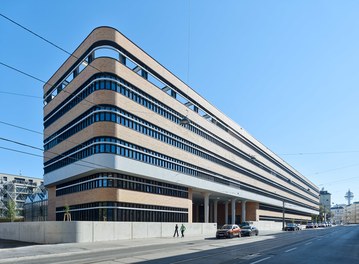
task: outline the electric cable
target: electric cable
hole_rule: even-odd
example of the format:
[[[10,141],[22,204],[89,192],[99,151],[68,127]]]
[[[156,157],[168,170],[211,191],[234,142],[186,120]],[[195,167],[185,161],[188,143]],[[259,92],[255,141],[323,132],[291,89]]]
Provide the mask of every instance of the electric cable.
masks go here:
[[[24,26],[12,19],[0,13],[0,16],[14,24],[33,35],[37,37],[56,48],[62,51],[72,57],[79,59],[79,58],[58,45],[47,39],[38,34],[32,30]],[[331,152],[317,152],[309,153],[311,152],[305,153],[290,153],[280,154],[281,156],[294,155],[311,155],[328,154],[351,153],[355,153],[359,152],[359,151],[333,151]],[[4,63],[0,62],[0,64],[11,69],[36,80],[45,84],[49,84],[50,86],[54,86],[49,83],[23,71],[11,66]],[[190,2],[189,0],[188,9],[189,14],[188,23],[188,62],[187,75],[187,79],[189,79],[189,57],[190,35]],[[89,66],[101,73],[102,71],[90,64],[87,66]],[[33,132],[38,133],[38,132],[12,125],[12,126],[23,129]],[[96,105],[96,104],[86,99],[82,100],[91,104]],[[61,90],[69,94],[72,94],[65,90]],[[349,165],[351,166],[341,167],[344,168],[352,166],[357,166],[355,165]],[[1,121],[0,121],[0,123],[9,124]],[[337,170],[336,168],[332,170]],[[1,92],[4,93],[6,92]],[[342,168],[337,168],[340,169]],[[318,174],[320,173],[315,173]]]
[[[6,125],[20,129],[34,133],[43,135],[43,133],[38,131],[33,130],[23,127],[16,125],[6,122],[0,121],[0,124],[2,124]]]
[[[36,33],[30,29],[24,26],[12,19],[0,13],[0,16],[14,24],[28,32],[33,35],[39,38],[47,43],[60,50],[72,57],[79,59],[79,58],[63,48],[42,36],[41,35]],[[89,66],[91,67],[94,69],[95,69],[100,72],[102,72],[102,71],[93,66]]]
[[[16,152],[29,155],[35,156],[43,158],[43,156],[41,155],[31,153],[17,150],[15,149],[3,147],[0,146],[0,149],[4,149],[10,151]]]
[[[6,94],[20,96],[35,98],[40,99],[42,100],[43,98],[39,96],[30,95],[18,93],[8,92],[4,91],[0,91],[1,94]]]
[[[107,169],[112,169],[112,168],[104,166],[100,164],[82,160],[84,159],[80,159],[73,157],[67,157],[73,160],[85,163],[92,165],[94,165],[97,167],[87,165],[79,164],[76,165],[83,166],[94,169],[104,168]],[[38,148],[38,147],[27,144],[17,141],[1,137],[0,136],[0,140],[23,146],[34,149],[42,151],[45,151],[41,148]],[[45,156],[32,153],[22,151],[18,150],[12,148],[0,147],[2,149],[21,153],[31,155],[40,157],[45,158],[43,157]],[[66,155],[65,155],[50,151],[48,151],[48,153],[63,157],[66,157]]]
[[[9,65],[0,61],[0,64],[6,67],[19,73],[29,77],[45,84],[49,84],[50,86],[54,86],[50,83],[46,82],[37,77],[34,76],[16,68]],[[80,101],[85,101],[95,106],[97,105],[91,101],[87,100],[86,98],[82,99],[83,98],[78,97],[78,95],[76,95],[74,96],[78,98],[82,100]],[[73,94],[69,92],[65,89],[62,90],[62,91],[70,95],[72,95]]]
[[[359,151],[359,150],[353,150],[349,151],[335,151],[317,152],[307,152],[291,153],[287,153],[279,154],[277,155],[284,156],[288,156],[305,155],[314,155],[331,154],[339,154],[354,153],[358,153]]]

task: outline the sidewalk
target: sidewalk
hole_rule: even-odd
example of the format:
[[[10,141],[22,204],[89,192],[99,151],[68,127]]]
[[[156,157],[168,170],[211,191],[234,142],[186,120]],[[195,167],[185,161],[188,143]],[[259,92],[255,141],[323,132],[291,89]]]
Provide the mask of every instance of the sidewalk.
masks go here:
[[[167,244],[200,240],[207,238],[203,236],[193,236],[191,237],[183,237],[185,238],[177,237],[140,239],[126,240],[110,241],[91,243],[74,243],[52,244],[40,245],[42,244],[29,245],[22,242],[12,241],[3,241],[3,242],[12,244],[13,248],[6,246],[0,248],[0,263],[14,259],[18,261],[21,259],[31,259],[37,257],[52,255],[60,256],[64,256],[83,253],[87,251],[95,252],[120,249],[128,249],[138,247],[142,247],[154,245]]]
[[[183,238],[179,237],[153,238],[143,239],[123,240],[88,243],[75,243],[53,244],[49,244],[43,245],[39,244],[33,245],[22,245],[24,242],[17,242],[20,244],[16,246],[17,241],[13,241],[15,248],[0,248],[0,263],[4,262],[8,262],[12,259],[18,261],[23,260],[25,261],[44,256],[48,257],[48,255],[59,256],[65,256],[77,254],[82,254],[88,251],[95,252],[114,250],[124,250],[138,247],[142,247],[165,244],[171,244],[185,242],[192,242],[207,239],[211,239],[215,240],[215,236],[187,236]],[[269,235],[281,232],[282,231],[262,231],[259,235],[264,236]]]

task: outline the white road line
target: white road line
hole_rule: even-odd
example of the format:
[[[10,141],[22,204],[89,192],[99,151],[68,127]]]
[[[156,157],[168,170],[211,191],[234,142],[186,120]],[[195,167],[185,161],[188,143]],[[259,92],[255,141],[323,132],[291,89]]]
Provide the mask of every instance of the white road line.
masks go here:
[[[313,242],[309,242],[304,245],[308,245],[312,243]]]
[[[294,250],[297,249],[296,247],[294,248],[292,248],[285,251],[286,253]]]
[[[271,258],[272,257],[267,257],[262,259],[261,259],[251,263],[249,264],[254,264],[259,263],[266,260]]]

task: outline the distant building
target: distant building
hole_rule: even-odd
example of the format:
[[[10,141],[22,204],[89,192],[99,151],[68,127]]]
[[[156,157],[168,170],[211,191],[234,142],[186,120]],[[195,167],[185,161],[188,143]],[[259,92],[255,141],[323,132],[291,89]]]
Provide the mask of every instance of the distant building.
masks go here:
[[[48,201],[48,193],[46,189],[44,187],[41,192],[35,193],[27,197],[24,206],[24,221],[28,222],[35,221],[47,221]]]
[[[333,217],[331,219],[332,223],[339,224],[345,223],[344,222],[344,218],[346,205],[344,204],[340,204],[342,205],[336,205],[331,208],[331,212],[333,213]]]
[[[359,224],[359,202],[354,202],[354,203],[350,205],[345,208],[344,217],[344,223],[349,224]]]
[[[42,192],[43,184],[43,180],[41,179],[19,175],[15,175],[0,173],[0,218],[7,218],[7,207],[9,202],[14,200],[16,207],[17,217],[23,218],[24,212],[24,206],[27,196],[36,193]]]
[[[331,207],[331,194],[327,191],[324,190],[324,187],[320,192],[319,196],[320,204],[321,205],[322,205],[325,210],[329,210]]]

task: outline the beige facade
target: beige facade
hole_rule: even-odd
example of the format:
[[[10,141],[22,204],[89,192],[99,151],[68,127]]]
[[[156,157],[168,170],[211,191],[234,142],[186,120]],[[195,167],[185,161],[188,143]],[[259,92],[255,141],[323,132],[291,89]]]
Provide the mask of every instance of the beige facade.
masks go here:
[[[45,183],[49,188],[49,220],[60,219],[65,205],[70,205],[73,215],[81,220],[97,220],[84,218],[93,217],[123,221],[129,221],[134,210],[141,221],[155,221],[185,220],[191,222],[239,222],[245,220],[267,220],[282,221],[283,206],[286,213],[286,219],[310,219],[311,214],[317,214],[319,205],[319,190],[315,185],[268,149],[124,36],[113,28],[101,27],[95,29],[50,79],[44,87],[44,137],[45,151],[44,155]]]
[[[359,202],[356,202],[352,204],[345,207],[344,212],[344,223],[347,224],[359,224]]]

